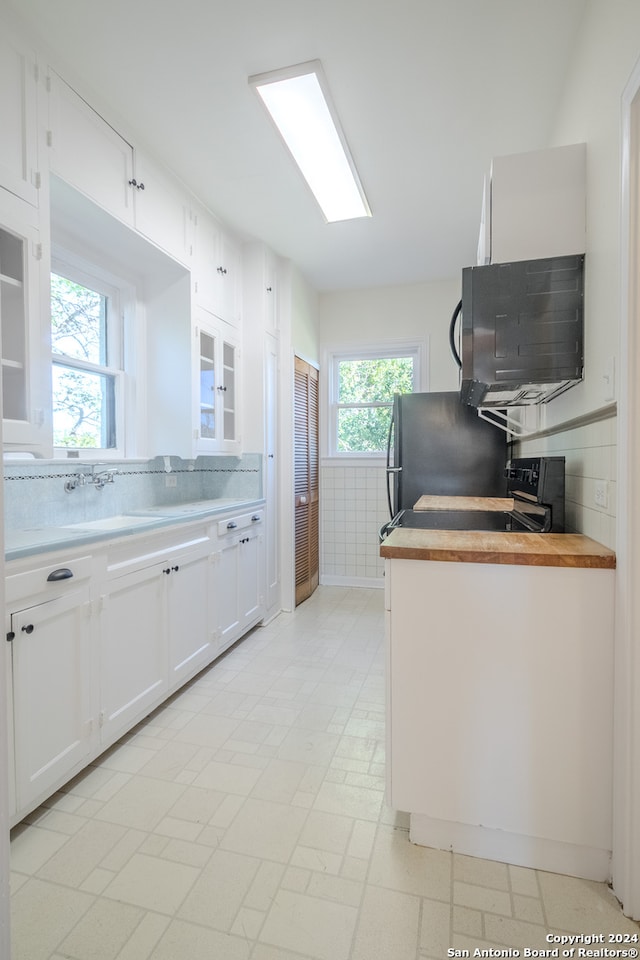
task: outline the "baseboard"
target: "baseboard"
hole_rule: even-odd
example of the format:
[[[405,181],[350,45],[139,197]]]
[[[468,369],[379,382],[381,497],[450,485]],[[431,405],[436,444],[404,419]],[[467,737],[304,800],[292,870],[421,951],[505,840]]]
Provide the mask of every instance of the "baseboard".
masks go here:
[[[384,589],[384,578],[351,577],[334,575],[320,575],[320,585],[371,588]]]
[[[611,875],[611,851],[558,841],[510,833],[502,830],[440,820],[421,814],[410,814],[410,840],[416,844],[475,857],[607,883]]]

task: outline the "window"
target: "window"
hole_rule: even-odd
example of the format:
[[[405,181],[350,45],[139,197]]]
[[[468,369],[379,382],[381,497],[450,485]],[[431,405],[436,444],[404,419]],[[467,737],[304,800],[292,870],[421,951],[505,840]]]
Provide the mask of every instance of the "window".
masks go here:
[[[333,354],[330,382],[331,425],[330,456],[379,457],[385,453],[394,394],[413,392],[420,385],[419,366],[420,351],[416,344],[366,351],[358,350]]]
[[[123,441],[121,426],[122,384],[122,314],[119,288],[100,277],[86,272],[67,263],[55,262],[51,278],[51,329],[53,424],[54,448],[61,451],[75,450],[121,452]]]

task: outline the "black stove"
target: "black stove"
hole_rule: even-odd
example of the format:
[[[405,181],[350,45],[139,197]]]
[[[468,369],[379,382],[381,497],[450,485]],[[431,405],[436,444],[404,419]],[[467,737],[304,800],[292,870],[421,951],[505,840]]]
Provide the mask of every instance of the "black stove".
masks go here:
[[[509,461],[505,469],[507,484],[507,497],[513,498],[513,510],[507,511],[461,510],[402,510],[380,529],[380,540],[384,539],[392,530],[401,527],[416,529],[519,532],[530,532],[543,533],[564,531],[565,457],[535,457],[531,458],[516,458]]]

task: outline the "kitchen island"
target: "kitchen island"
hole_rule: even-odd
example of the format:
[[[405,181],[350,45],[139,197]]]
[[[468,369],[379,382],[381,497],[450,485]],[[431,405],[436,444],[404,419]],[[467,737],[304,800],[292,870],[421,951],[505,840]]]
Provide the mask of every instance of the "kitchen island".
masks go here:
[[[410,836],[414,843],[600,881],[609,879],[612,842],[613,649],[615,553],[581,535],[460,532],[404,529],[394,530],[380,548],[386,562],[388,799],[393,807],[410,813]]]

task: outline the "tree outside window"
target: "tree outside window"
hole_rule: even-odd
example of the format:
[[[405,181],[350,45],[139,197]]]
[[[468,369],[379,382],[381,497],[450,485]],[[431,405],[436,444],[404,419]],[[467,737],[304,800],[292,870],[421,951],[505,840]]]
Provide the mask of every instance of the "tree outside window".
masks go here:
[[[335,356],[333,365],[334,419],[335,428],[334,450],[337,455],[382,455],[386,449],[394,393],[413,393],[417,379],[417,348],[396,355],[378,356]]]
[[[118,358],[110,355],[119,351],[113,346],[114,336],[111,327],[117,324],[117,311],[113,310],[113,297],[105,293],[57,273],[51,274],[51,320],[54,447],[66,448],[114,449],[117,443],[115,421],[117,372],[112,367],[119,367]]]

